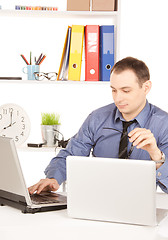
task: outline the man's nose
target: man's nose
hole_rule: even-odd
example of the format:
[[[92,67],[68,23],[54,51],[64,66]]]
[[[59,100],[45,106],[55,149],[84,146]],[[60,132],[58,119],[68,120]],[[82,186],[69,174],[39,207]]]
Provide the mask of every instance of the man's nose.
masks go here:
[[[115,102],[121,102],[123,100],[123,96],[121,92],[117,92],[115,96],[115,100],[114,98]]]

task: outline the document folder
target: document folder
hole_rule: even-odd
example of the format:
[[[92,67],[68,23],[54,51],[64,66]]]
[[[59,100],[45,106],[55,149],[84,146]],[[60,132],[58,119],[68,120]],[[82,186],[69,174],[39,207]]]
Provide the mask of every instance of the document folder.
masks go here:
[[[81,70],[82,58],[83,46],[84,30],[84,26],[82,25],[72,25],[71,38],[70,51],[69,62],[68,79],[69,80],[73,80],[80,81]]]
[[[114,25],[102,25],[104,26],[100,26],[100,80],[103,81],[109,81],[110,79],[110,71],[114,64]]]
[[[69,25],[68,27],[65,40],[64,44],[63,53],[62,51],[62,56],[61,60],[58,74],[57,79],[58,80],[68,80],[67,77],[68,73],[69,57],[70,48],[71,32],[71,28]]]
[[[99,81],[99,25],[86,25],[85,30],[85,80],[88,81]]]

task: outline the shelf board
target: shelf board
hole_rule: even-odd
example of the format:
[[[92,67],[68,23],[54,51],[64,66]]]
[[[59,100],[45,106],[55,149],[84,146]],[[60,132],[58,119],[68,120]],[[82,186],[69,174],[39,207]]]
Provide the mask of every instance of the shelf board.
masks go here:
[[[38,148],[32,147],[28,147],[25,145],[21,145],[23,146],[18,146],[17,149],[18,151],[23,152],[56,152],[58,153],[61,149],[60,147],[54,148],[56,147],[42,147]]]
[[[59,17],[57,18],[62,18],[78,17],[86,17],[84,16],[90,17],[94,17],[101,16],[106,17],[117,16],[118,11],[51,11],[33,10],[0,10],[0,16],[8,16],[15,17],[13,16],[20,17],[41,17],[54,18]]]
[[[15,83],[20,84],[83,84],[88,85],[92,84],[96,85],[94,84],[100,85],[105,84],[109,84],[109,81],[69,81],[71,80],[65,81],[51,81],[45,80],[41,81],[31,80],[0,80],[0,85],[1,83],[6,84],[17,84]]]

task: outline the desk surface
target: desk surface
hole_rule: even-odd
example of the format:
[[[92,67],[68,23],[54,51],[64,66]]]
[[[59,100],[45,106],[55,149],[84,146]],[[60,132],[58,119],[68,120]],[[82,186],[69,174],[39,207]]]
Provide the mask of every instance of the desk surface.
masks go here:
[[[127,239],[132,240],[163,240],[168,239],[168,216],[156,227],[146,227],[133,225],[112,223],[108,222],[90,221],[87,220],[73,219],[67,216],[67,210],[54,211],[50,212],[31,214],[24,214],[19,210],[6,206],[0,206],[0,233],[1,239],[6,240],[16,239],[21,240],[40,239],[44,240],[48,239],[69,240],[106,240],[110,239],[121,240]]]
[[[63,210],[50,212],[31,214],[24,214],[19,210],[6,206],[0,206],[0,239],[5,240],[9,240],[13,239],[22,240],[38,239],[43,240],[50,240],[54,239],[59,240],[112,240],[110,239],[119,240],[163,240],[168,239],[168,216],[156,227],[146,227],[133,225],[112,223],[108,222],[88,221],[86,220],[72,219],[67,216],[67,211]],[[22,152],[20,156],[24,159],[25,155],[27,159],[22,161],[22,166],[28,187],[29,186],[42,178],[41,174],[45,168],[50,158],[48,152],[36,153],[28,153]],[[156,200],[158,202],[157,206],[168,209],[168,194],[160,194],[160,198]]]

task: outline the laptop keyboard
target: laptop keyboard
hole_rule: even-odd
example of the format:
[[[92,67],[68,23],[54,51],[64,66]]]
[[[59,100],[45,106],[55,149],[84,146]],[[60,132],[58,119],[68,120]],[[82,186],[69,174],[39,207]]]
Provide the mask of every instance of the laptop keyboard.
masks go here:
[[[62,203],[65,201],[61,201],[60,196],[59,194],[53,193],[42,193],[40,194],[36,194],[30,195],[31,200],[33,204],[45,204],[58,203]]]

